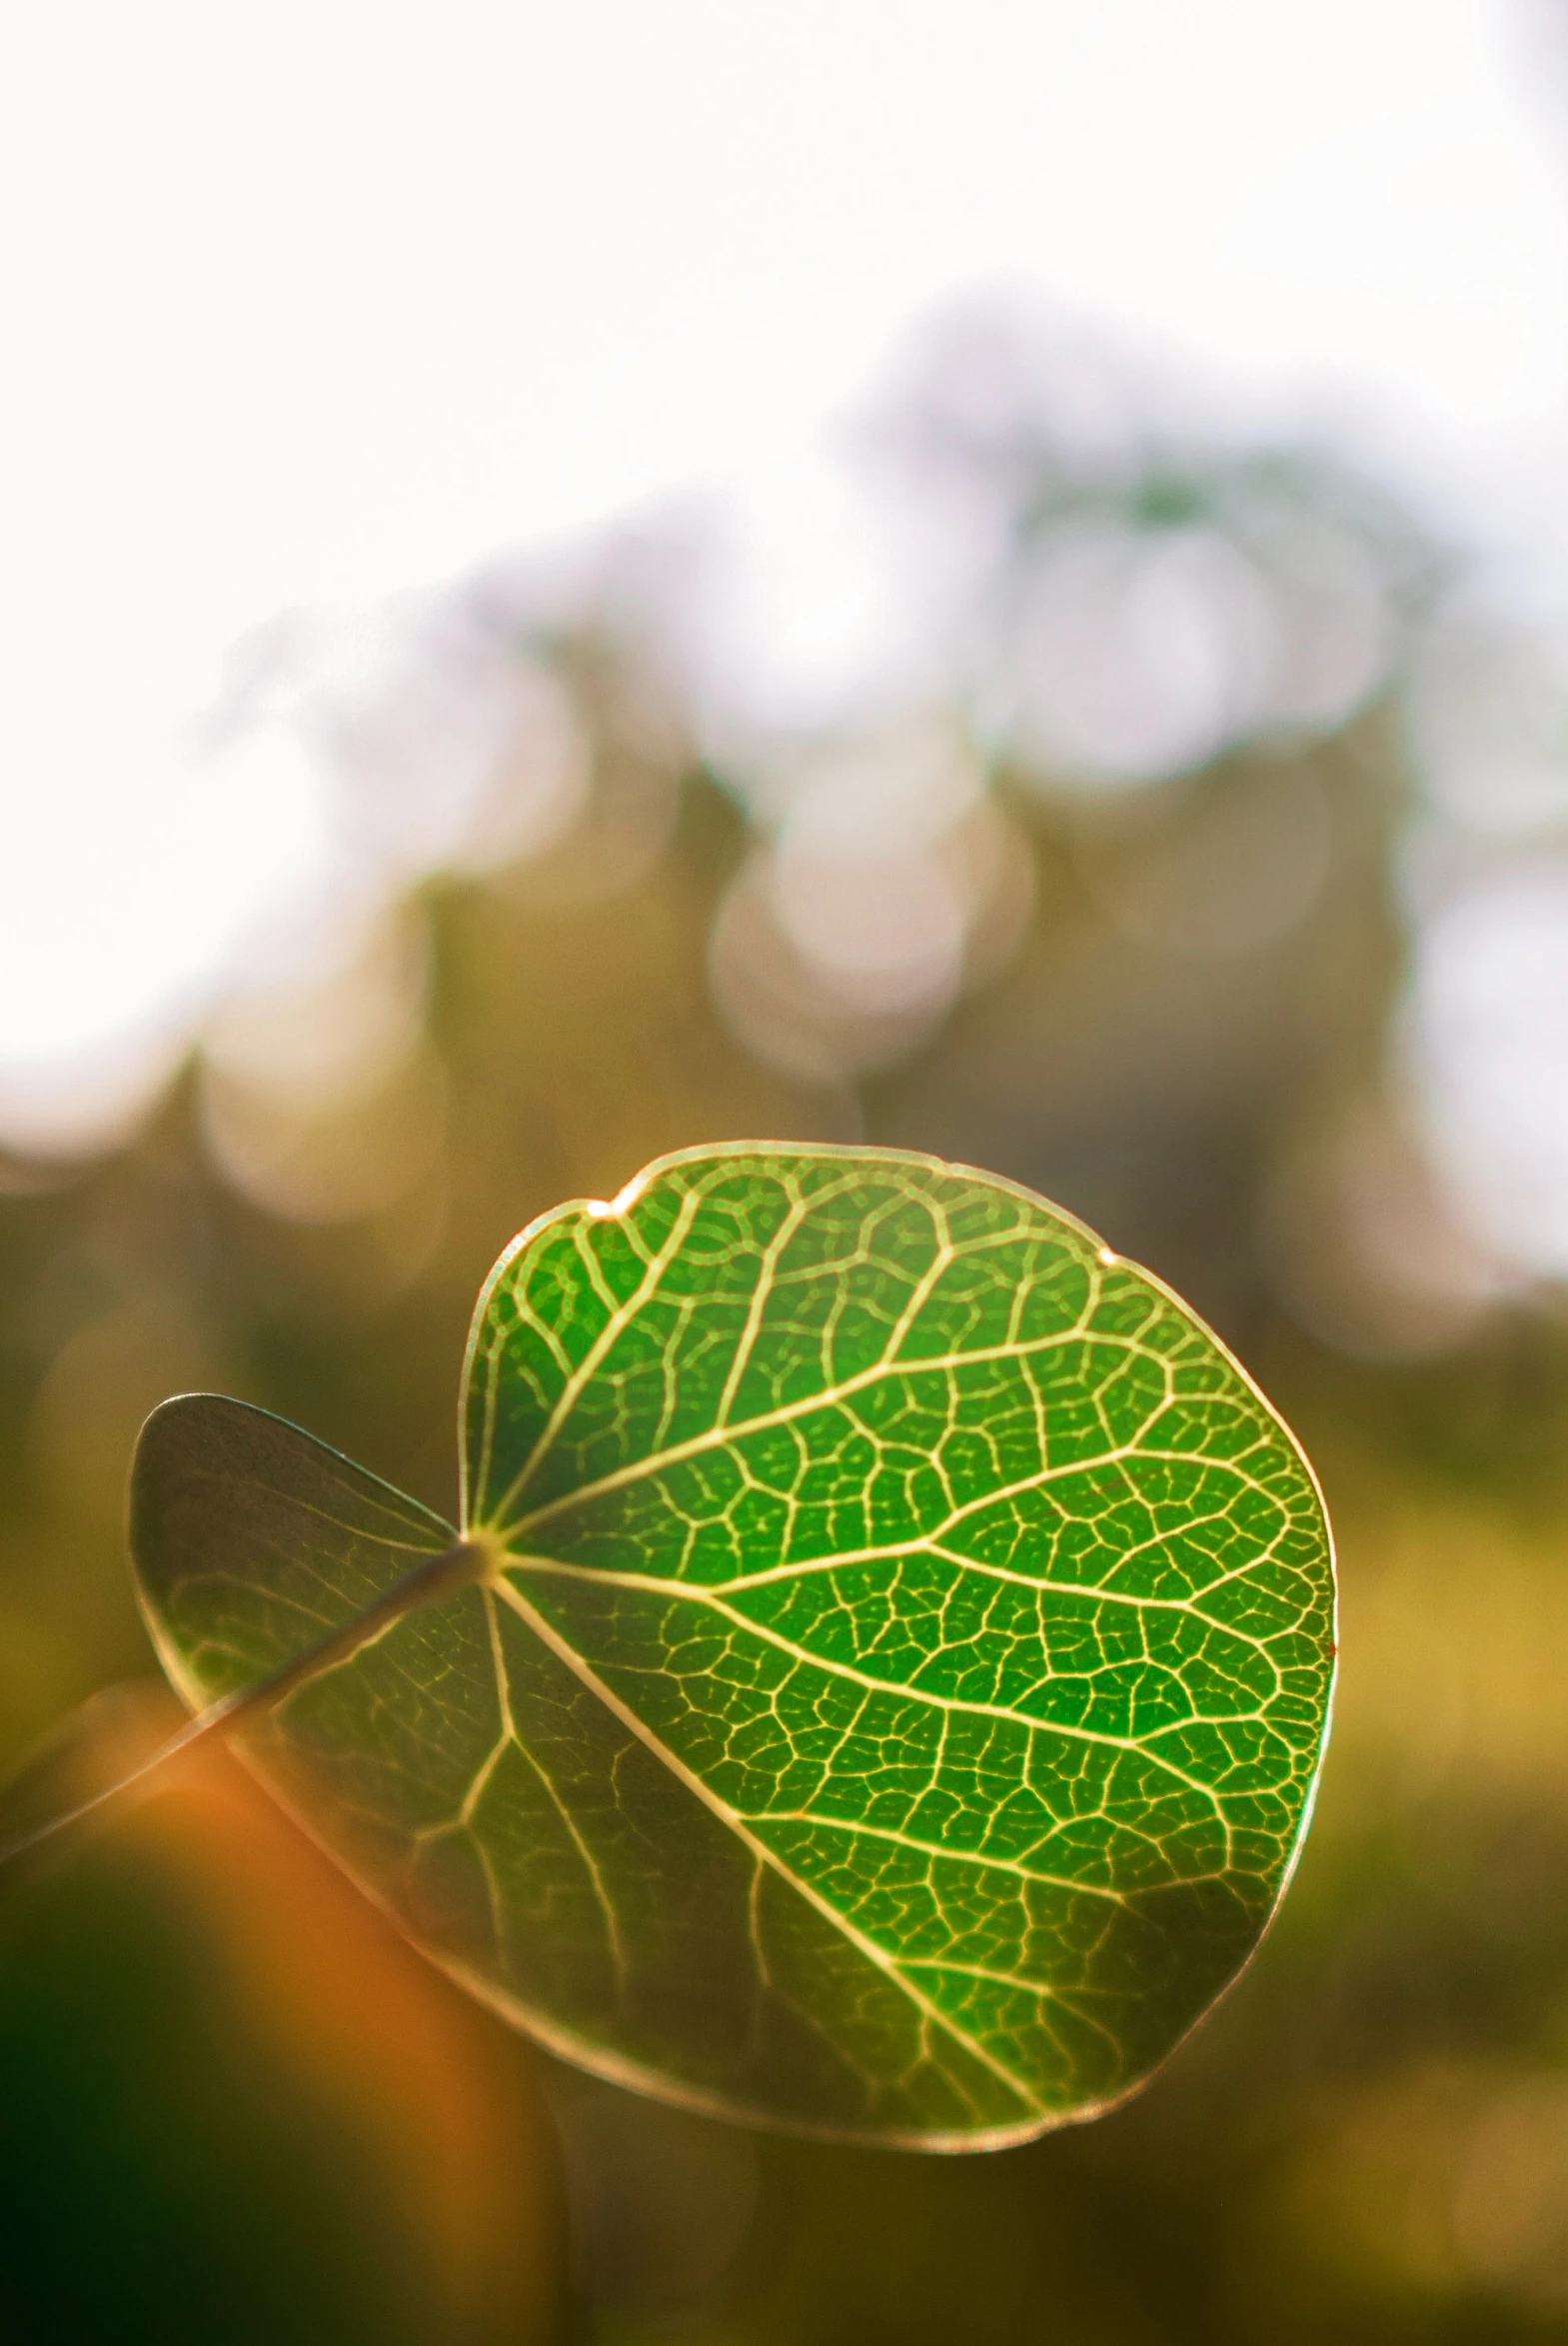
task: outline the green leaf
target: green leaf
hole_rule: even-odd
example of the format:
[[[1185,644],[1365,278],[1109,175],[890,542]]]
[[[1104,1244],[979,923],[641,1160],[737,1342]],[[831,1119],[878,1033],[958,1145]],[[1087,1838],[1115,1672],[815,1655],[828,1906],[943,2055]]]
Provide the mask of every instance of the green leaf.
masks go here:
[[[306,1679],[236,1739],[260,1774],[438,1962],[557,2052],[613,2078],[696,2107],[842,2138],[949,2149],[997,2146],[1099,2111],[1142,2081],[1248,1960],[1278,1900],[1305,1826],[1325,1738],[1334,1657],[1330,1537],[1311,1472],[1289,1433],[1215,1337],[1164,1287],[1015,1183],[911,1155],[739,1145],[661,1160],[609,1205],[575,1202],[541,1218],[502,1257],[481,1295],[464,1374],[465,1536],[489,1557],[487,1579],[378,1624],[370,1641]],[[133,1541],[145,1604],[167,1668],[193,1706],[234,1692],[347,1623],[458,1537],[453,1527],[292,1427],[238,1403],[200,1395],[168,1403],[147,1423],[134,1472]]]

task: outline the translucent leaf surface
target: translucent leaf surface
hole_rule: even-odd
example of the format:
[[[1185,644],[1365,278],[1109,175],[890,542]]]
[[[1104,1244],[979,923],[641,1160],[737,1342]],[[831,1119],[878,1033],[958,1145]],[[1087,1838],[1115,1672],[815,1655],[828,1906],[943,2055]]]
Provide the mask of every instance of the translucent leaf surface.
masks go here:
[[[663,1160],[613,1203],[562,1206],[509,1248],[481,1295],[464,1379],[465,1534],[489,1550],[490,1578],[397,1620],[244,1733],[251,1762],[419,1941],[467,1984],[570,2059],[691,2105],[845,2137],[960,2149],[1009,2142],[1103,2107],[1143,2079],[1247,1960],[1276,1903],[1304,1827],[1324,1741],[1334,1653],[1330,1541],[1313,1478],[1291,1436],[1212,1335],[1158,1283],[1015,1184],[913,1156],[746,1146]],[[146,1605],[170,1674],[197,1704],[272,1670],[455,1539],[453,1528],[300,1432],[241,1404],[197,1395],[150,1419],[138,1457],[132,1531]]]

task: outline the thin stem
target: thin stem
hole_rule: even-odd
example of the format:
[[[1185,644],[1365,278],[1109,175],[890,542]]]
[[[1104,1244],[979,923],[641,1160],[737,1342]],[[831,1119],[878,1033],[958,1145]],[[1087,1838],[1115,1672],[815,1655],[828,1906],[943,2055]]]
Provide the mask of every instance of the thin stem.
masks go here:
[[[489,1549],[475,1542],[460,1541],[442,1553],[426,1558],[347,1623],[325,1633],[320,1639],[252,1684],[219,1699],[189,1721],[143,1762],[110,1786],[36,1828],[0,1846],[0,1870],[121,1797],[170,1762],[215,1735],[231,1732],[280,1702],[321,1671],[347,1659],[404,1614],[487,1576],[493,1564]]]

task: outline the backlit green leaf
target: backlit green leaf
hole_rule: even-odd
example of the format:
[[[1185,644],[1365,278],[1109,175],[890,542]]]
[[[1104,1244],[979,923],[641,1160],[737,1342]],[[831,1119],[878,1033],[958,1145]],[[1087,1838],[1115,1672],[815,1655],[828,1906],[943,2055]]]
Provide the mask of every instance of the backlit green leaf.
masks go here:
[[[542,1218],[507,1251],[482,1293],[465,1368],[465,1535],[486,1552],[487,1578],[378,1627],[369,1643],[304,1682],[239,1739],[253,1765],[437,1961],[556,2050],[603,2073],[695,2106],[850,2138],[959,2149],[1013,2141],[1103,2107],[1141,2081],[1244,1964],[1273,1911],[1303,1831],[1323,1744],[1334,1661],[1329,1534],[1310,1471],[1285,1428],[1212,1335],[1159,1284],[1017,1185],[911,1155],[745,1146],[662,1160],[610,1205],[574,1203]],[[169,1671],[193,1705],[235,1691],[344,1624],[457,1532],[295,1428],[241,1404],[198,1395],[164,1405],[143,1432],[132,1530],[145,1604]]]

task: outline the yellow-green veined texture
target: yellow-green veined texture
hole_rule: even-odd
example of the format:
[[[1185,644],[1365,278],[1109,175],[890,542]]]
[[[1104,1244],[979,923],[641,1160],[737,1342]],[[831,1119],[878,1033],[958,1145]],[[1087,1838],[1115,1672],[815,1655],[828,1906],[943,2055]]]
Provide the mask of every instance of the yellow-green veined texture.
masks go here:
[[[540,1219],[505,1253],[482,1293],[465,1366],[465,1533],[491,1552],[489,1580],[404,1617],[287,1698],[243,1743],[256,1768],[438,1961],[569,2059],[692,2106],[828,2136],[939,2149],[990,2148],[1096,2112],[1140,2084],[1241,1968],[1270,1920],[1306,1824],[1325,1737],[1334,1661],[1331,1543],[1313,1476],[1289,1432],[1215,1338],[1167,1289],[1040,1199],[1004,1180],[909,1154],[744,1145],[660,1160],[610,1204],[572,1203]],[[132,1528],[144,1599],[166,1662],[188,1699],[203,1703],[273,1669],[456,1538],[454,1528],[295,1429],[240,1404],[195,1395],[151,1419],[139,1453]]]

